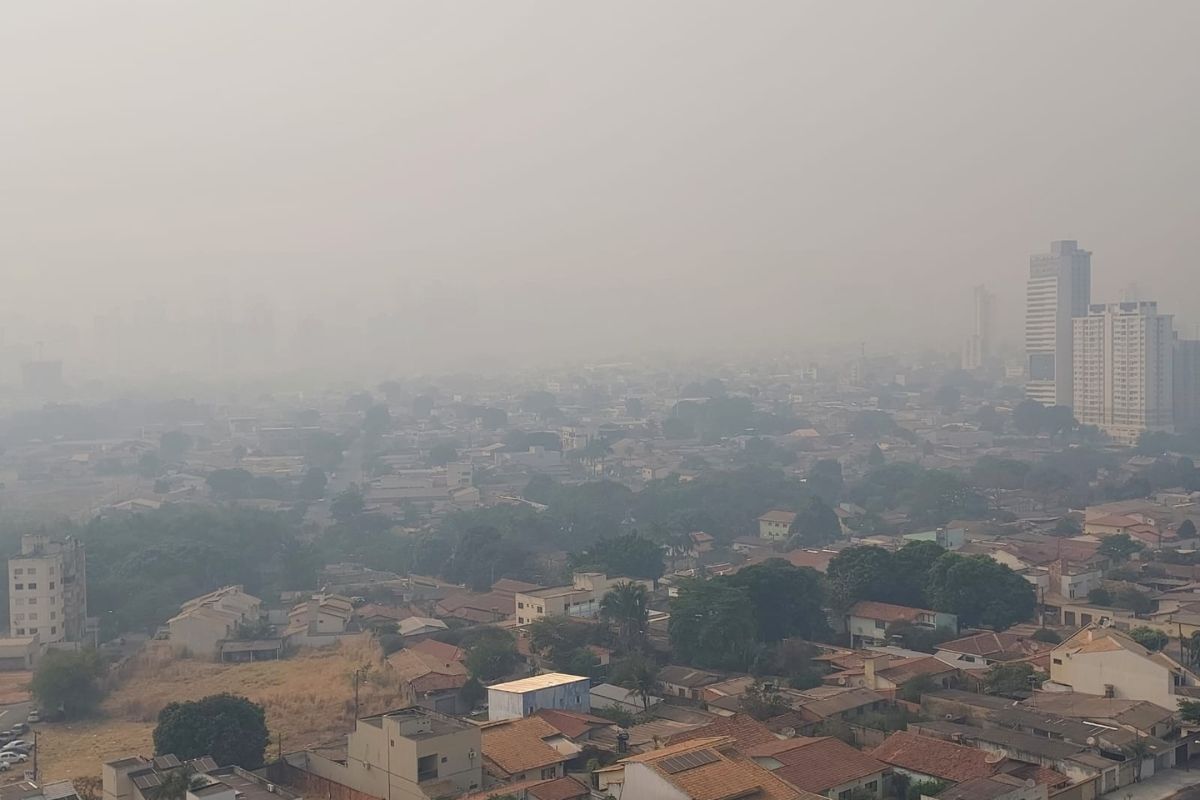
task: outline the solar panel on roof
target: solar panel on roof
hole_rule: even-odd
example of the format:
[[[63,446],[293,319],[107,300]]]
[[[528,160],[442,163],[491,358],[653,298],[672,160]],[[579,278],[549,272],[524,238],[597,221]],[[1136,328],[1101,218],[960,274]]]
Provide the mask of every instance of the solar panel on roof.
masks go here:
[[[166,769],[180,766],[181,762],[177,756],[173,754],[165,754],[167,755],[158,756],[153,759],[153,762],[156,768],[161,769]]]
[[[702,750],[683,754],[665,759],[659,763],[660,768],[669,774],[676,774],[691,769],[719,761],[719,757],[710,750]]]
[[[190,763],[196,768],[197,771],[206,773],[217,769],[218,766],[213,758],[209,756],[205,756],[194,760]]]
[[[158,774],[152,772],[147,774],[134,777],[133,782],[136,787],[143,790],[155,787],[162,785],[162,780]]]

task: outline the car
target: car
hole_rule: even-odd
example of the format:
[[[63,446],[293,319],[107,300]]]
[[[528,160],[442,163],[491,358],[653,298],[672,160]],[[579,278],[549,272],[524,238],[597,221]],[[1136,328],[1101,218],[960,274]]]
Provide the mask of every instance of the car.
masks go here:
[[[11,770],[11,766],[8,762],[0,760],[0,772]]]
[[[24,734],[29,732],[30,728],[27,723],[22,722],[15,724],[12,728],[12,733],[19,735]]]
[[[30,711],[27,715],[27,723],[35,723],[40,722],[40,712],[35,709]]]
[[[15,763],[23,763],[27,761],[28,757],[26,754],[13,751],[0,751],[0,762],[6,762],[10,764]]]
[[[0,749],[0,753],[6,750],[24,749],[27,750],[32,748],[32,743],[25,740],[17,739],[9,742]]]

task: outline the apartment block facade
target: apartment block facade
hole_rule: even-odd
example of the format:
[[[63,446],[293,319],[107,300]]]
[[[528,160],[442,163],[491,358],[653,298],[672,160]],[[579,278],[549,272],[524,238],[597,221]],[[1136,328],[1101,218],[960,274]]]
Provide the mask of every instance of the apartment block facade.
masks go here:
[[[11,635],[18,637],[37,636],[41,643],[82,642],[87,634],[86,556],[83,543],[71,537],[57,541],[46,533],[22,535],[20,554],[9,559],[9,627]]]
[[[1091,296],[1091,252],[1079,249],[1076,241],[1052,241],[1049,254],[1038,254],[1031,257],[1026,301],[1025,344],[1027,363],[1026,396],[1045,405],[1071,405],[1073,401],[1073,318],[1087,315]]]

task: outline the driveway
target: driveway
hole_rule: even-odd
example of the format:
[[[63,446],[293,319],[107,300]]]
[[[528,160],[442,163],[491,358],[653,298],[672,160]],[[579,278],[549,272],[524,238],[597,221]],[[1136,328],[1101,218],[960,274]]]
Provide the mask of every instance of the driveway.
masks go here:
[[[1172,769],[1164,770],[1145,780],[1111,792],[1106,796],[1115,800],[1166,800],[1171,797],[1177,800],[1200,800],[1200,767],[1189,771],[1182,769]]]

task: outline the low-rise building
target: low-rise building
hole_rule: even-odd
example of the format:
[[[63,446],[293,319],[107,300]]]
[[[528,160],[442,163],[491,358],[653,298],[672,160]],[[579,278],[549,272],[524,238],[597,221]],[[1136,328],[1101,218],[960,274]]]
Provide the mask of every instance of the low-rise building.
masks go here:
[[[946,629],[954,632],[958,632],[958,621],[955,615],[944,612],[909,607],[873,601],[860,601],[850,608],[846,621],[851,638],[852,646],[858,647],[888,644],[886,632],[890,625],[903,623],[931,629]]]
[[[945,642],[937,646],[936,657],[952,666],[968,669],[990,667],[996,664],[1033,660],[1050,652],[1054,645],[1014,633],[989,631]]]
[[[33,670],[41,653],[42,649],[38,636],[20,637],[0,638],[0,671],[28,671]]]
[[[149,759],[138,755],[106,762],[102,766],[102,800],[158,800],[161,796],[159,789],[168,778],[181,773],[188,775],[192,784],[180,800],[300,800],[298,795],[238,766],[220,766],[209,756],[183,761],[170,753]]]
[[[489,722],[482,727],[482,750],[488,777],[503,783],[535,779],[550,780],[566,776],[566,762],[581,752],[582,748],[574,744],[549,722],[537,716]]]
[[[866,795],[881,799],[884,791],[884,778],[891,771],[887,765],[838,739],[831,737],[801,737],[773,741],[761,744],[746,751],[754,761],[797,788],[835,800],[848,800],[854,792],[857,798]]]
[[[172,650],[178,655],[190,655],[198,658],[215,659],[219,656],[219,646],[222,641],[236,637],[240,626],[258,623],[262,616],[260,600],[244,592],[242,586],[228,586],[184,603],[179,613],[167,622]]]
[[[619,583],[628,582],[639,583],[653,590],[653,582],[619,577],[609,577],[602,573],[588,572],[574,573],[572,585],[545,588],[515,593],[517,624],[524,625],[550,616],[563,616],[583,618],[594,618],[599,614],[600,604],[605,594]]]
[[[422,707],[448,714],[457,714],[470,712],[462,700],[460,690],[468,681],[470,676],[462,661],[443,657],[414,647],[402,649],[388,656],[387,663],[401,681],[402,688],[411,695],[407,699]]]
[[[720,681],[721,677],[714,673],[689,667],[670,665],[662,668],[659,672],[659,681],[664,693],[668,696],[683,698],[698,701],[703,700],[705,687]]]
[[[540,709],[556,709],[586,713],[590,711],[590,678],[559,673],[547,673],[488,687],[489,720],[493,721],[526,717]]]
[[[434,800],[483,789],[484,782],[481,730],[479,726],[422,708],[411,707],[356,720],[355,730],[347,736],[345,746],[322,747],[286,754],[274,774],[313,797],[349,797],[348,790],[377,798],[397,800]]]
[[[1200,677],[1163,652],[1151,652],[1123,633],[1113,629],[1089,625],[1051,650],[1050,676],[1053,684],[1078,692],[1111,698],[1143,700],[1168,709],[1177,708],[1179,699],[1200,697]]]
[[[760,538],[772,541],[785,541],[790,538],[790,528],[796,517],[796,513],[789,511],[776,509],[769,511],[758,518]]]

